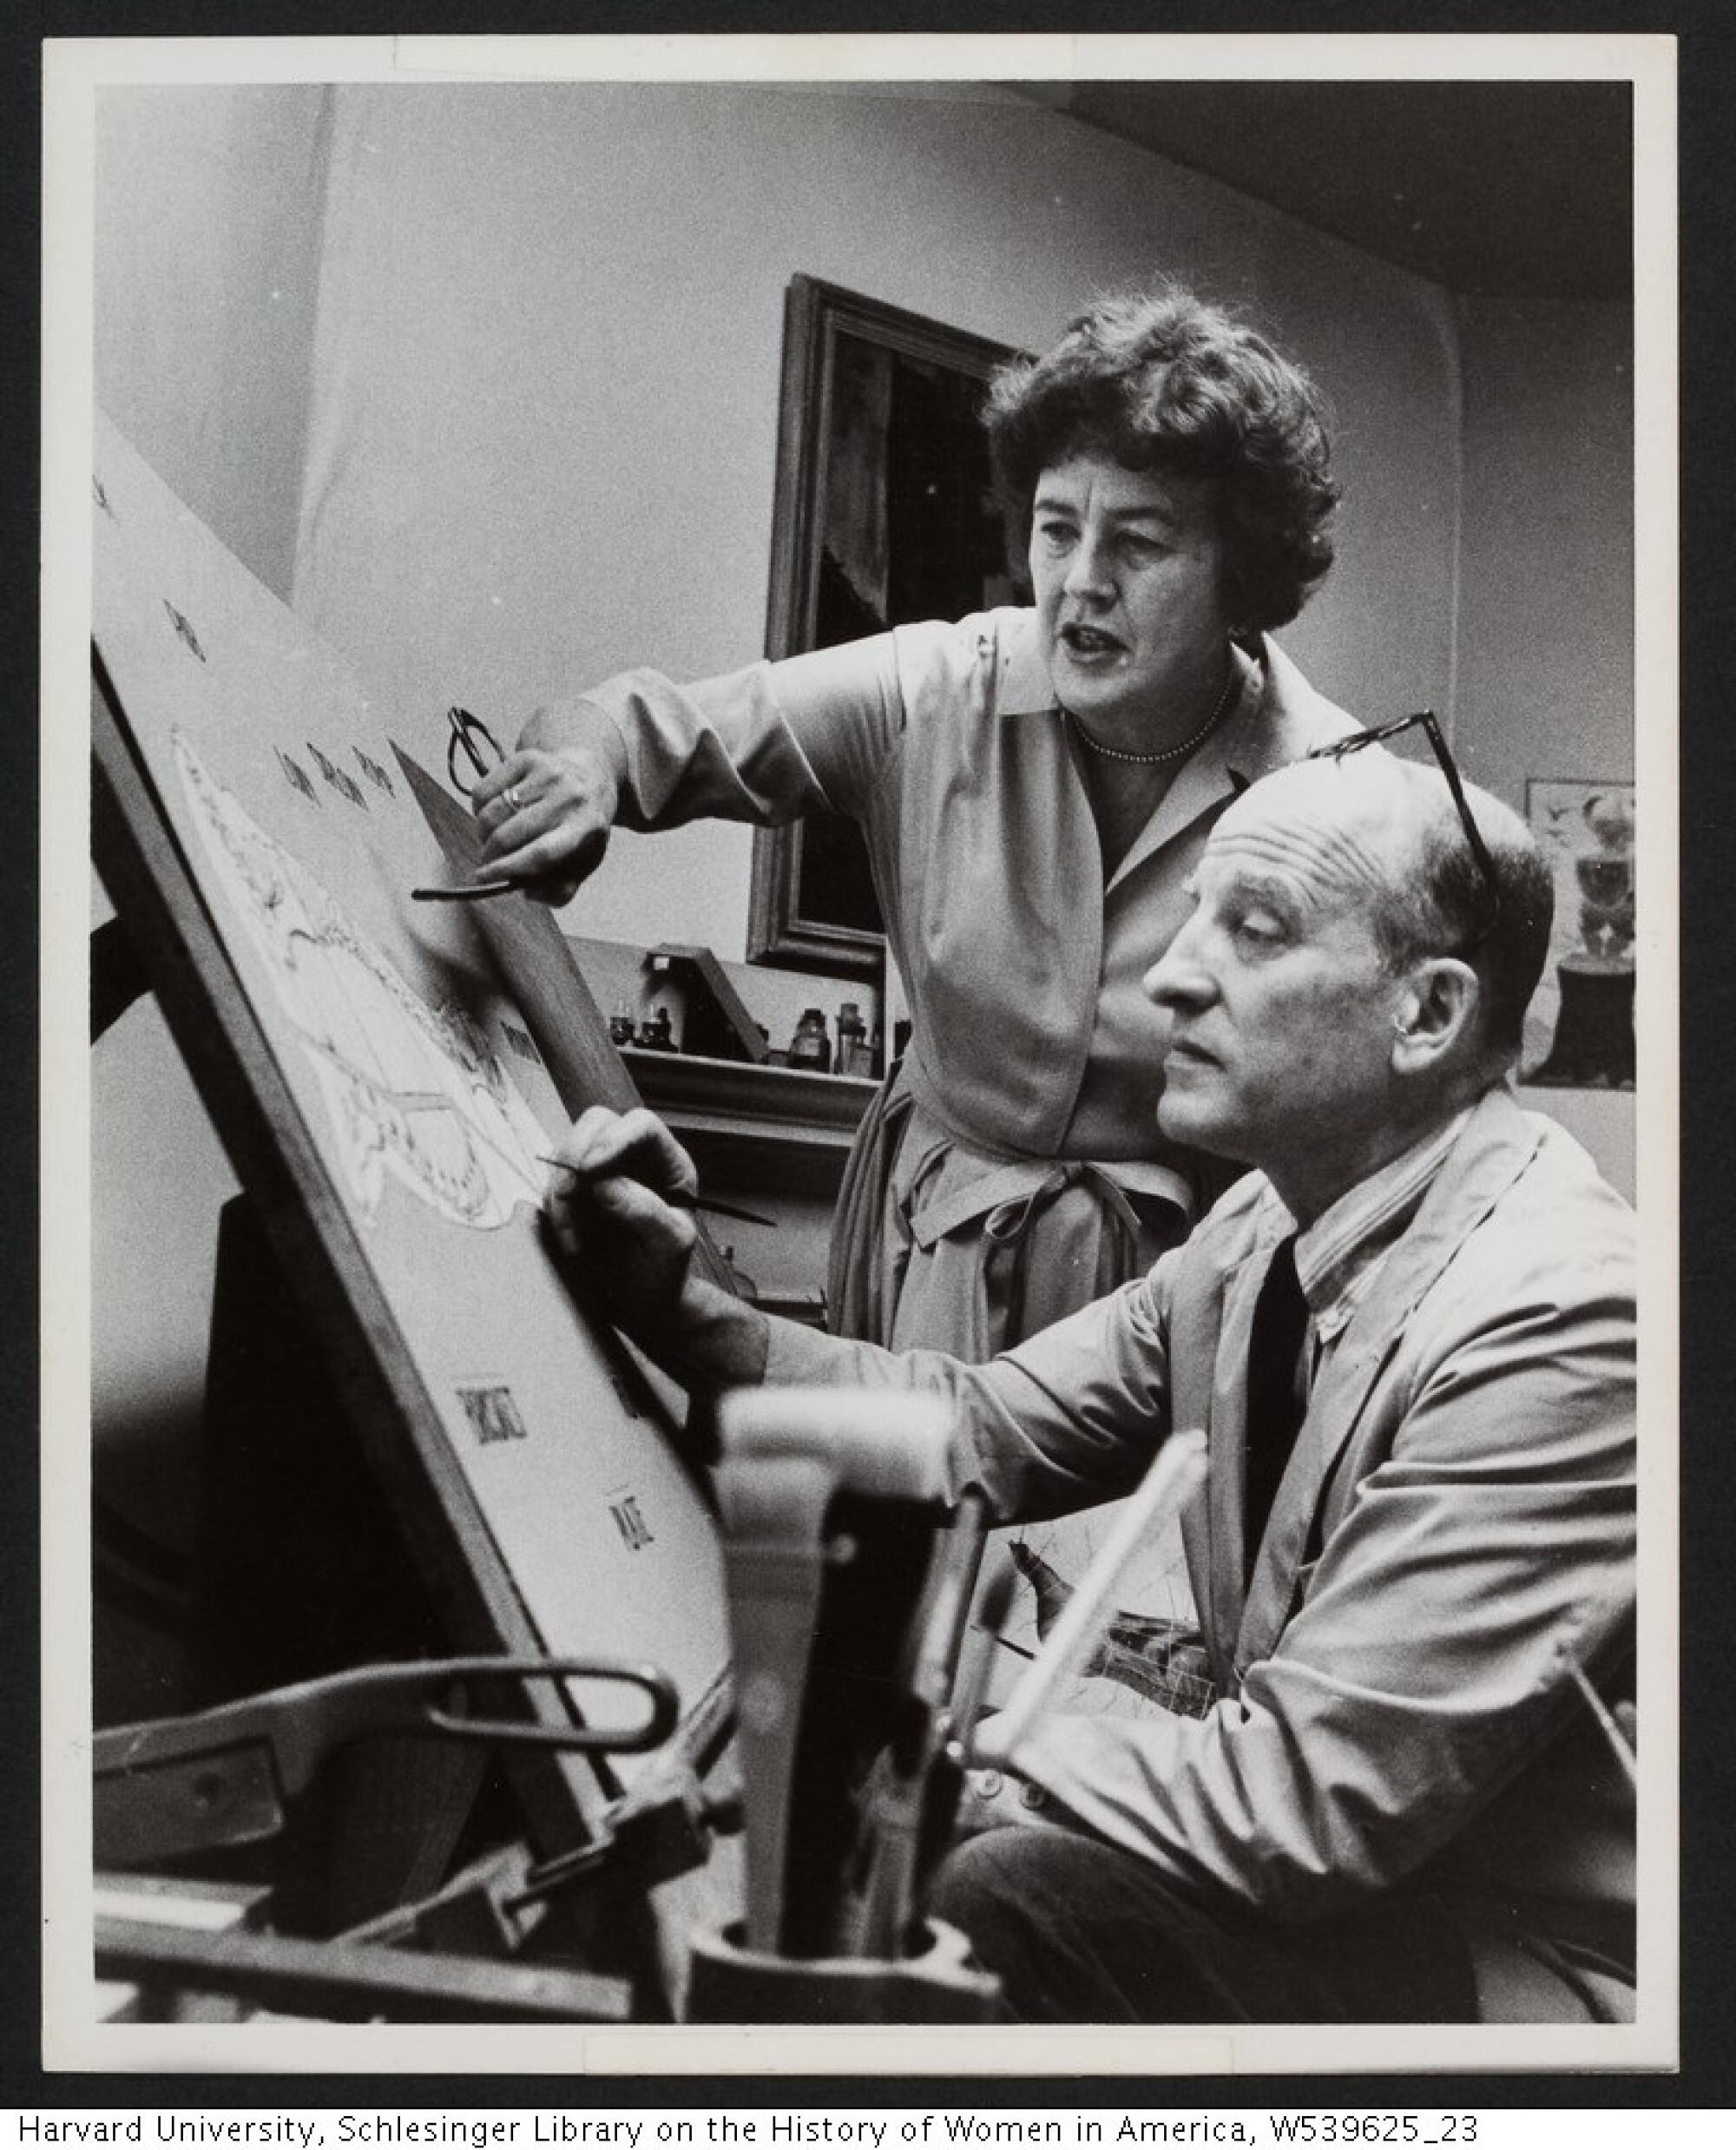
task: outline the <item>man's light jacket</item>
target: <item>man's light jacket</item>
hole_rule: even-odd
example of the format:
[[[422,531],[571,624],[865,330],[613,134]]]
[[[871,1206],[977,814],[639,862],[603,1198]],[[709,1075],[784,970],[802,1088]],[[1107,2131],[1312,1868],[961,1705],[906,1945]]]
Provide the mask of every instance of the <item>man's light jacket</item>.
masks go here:
[[[1625,1776],[1571,1673],[1575,1665],[1614,1693],[1630,1661],[1634,1594],[1635,1287],[1631,1213],[1571,1139],[1501,1088],[1481,1101],[1350,1323],[1324,1355],[1257,1565],[1243,1588],[1244,1372],[1253,1305],[1287,1215],[1259,1174],[1237,1183],[1187,1242],[1142,1278],[983,1368],[778,1329],[767,1378],[942,1385],[958,1397],[964,1426],[957,1479],[981,1483],[1006,1516],[1053,1516],[1129,1490],[1171,1429],[1204,1429],[1209,1469],[1183,1523],[1189,1571],[1219,1699],[1203,1714],[1140,1720],[1056,1716],[1036,1727],[1016,1764],[1083,1825],[1206,1893],[1223,1890],[1284,1922],[1331,1917],[1390,1889],[1426,1888],[1443,1897],[1471,1939],[1486,2017],[1522,2021],[1623,2011],[1633,1975],[1633,1815]]]

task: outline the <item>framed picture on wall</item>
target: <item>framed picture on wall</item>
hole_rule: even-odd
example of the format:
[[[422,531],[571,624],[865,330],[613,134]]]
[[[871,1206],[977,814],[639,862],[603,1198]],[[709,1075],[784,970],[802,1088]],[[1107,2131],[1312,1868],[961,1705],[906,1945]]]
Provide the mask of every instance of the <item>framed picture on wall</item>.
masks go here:
[[[990,373],[1014,352],[1008,347],[801,274],[787,290],[766,648],[774,659],[926,619],[949,619],[1017,599],[979,415]],[[872,978],[879,969],[884,936],[862,836],[848,819],[823,812],[755,837],[747,954],[756,962]]]
[[[1531,779],[1526,787],[1527,820],[1551,863],[1555,882],[1555,917],[1544,976],[1528,1016],[1523,1082],[1542,1086],[1631,1089],[1634,1087],[1634,787],[1632,783]]]

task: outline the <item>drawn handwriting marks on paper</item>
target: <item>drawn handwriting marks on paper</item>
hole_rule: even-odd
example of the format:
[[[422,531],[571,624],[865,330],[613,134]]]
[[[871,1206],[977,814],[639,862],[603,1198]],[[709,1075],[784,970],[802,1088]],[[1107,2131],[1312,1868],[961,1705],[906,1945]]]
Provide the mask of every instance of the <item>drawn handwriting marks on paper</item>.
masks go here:
[[[503,1018],[500,1026],[505,1042],[517,1057],[533,1065],[542,1066],[542,1057],[528,1032],[510,1020]]]
[[[528,1430],[509,1385],[497,1383],[458,1384],[456,1392],[471,1430],[480,1447],[527,1440]],[[602,1495],[615,1529],[628,1553],[641,1552],[657,1541],[638,1490],[621,1484],[606,1489]]]
[[[317,746],[308,740],[306,746],[327,785],[352,805],[368,811],[366,799],[356,780],[336,764]]]
[[[396,797],[392,778],[385,767],[358,746],[354,746],[352,750],[365,778],[375,788],[389,797]]]
[[[274,749],[282,773],[291,786],[318,807],[319,801],[311,779],[304,769],[279,746]]]
[[[618,1487],[605,1494],[612,1521],[628,1550],[634,1553],[641,1551],[655,1542],[654,1535],[643,1512],[638,1493]]]
[[[368,802],[357,781],[317,746],[308,740],[305,746],[326,784],[350,804],[367,811]],[[303,766],[279,746],[275,750],[281,771],[291,786],[317,805],[319,802],[312,780]],[[355,752],[370,781],[389,796],[396,796],[391,778],[378,763],[356,747]]]
[[[478,1444],[485,1446],[509,1441],[523,1441],[529,1437],[524,1422],[509,1386],[499,1383],[458,1385],[457,1395]]]
[[[194,657],[201,663],[208,663],[205,651],[190,621],[169,600],[163,599],[164,608],[177,636]]]

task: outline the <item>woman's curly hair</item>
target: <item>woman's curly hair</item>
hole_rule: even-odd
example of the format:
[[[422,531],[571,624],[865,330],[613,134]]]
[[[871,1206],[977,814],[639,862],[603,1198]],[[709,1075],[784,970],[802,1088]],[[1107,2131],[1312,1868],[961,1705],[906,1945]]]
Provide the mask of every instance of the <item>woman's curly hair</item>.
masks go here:
[[[1217,481],[1228,615],[1240,633],[1277,627],[1293,618],[1333,561],[1330,522],[1340,492],[1331,474],[1325,403],[1306,375],[1232,315],[1173,283],[1153,293],[1107,296],[1077,317],[1044,357],[1011,361],[995,374],[984,417],[998,483],[1020,551],[1029,543],[1034,493],[1042,472],[1080,451],[1106,454],[1129,469]]]

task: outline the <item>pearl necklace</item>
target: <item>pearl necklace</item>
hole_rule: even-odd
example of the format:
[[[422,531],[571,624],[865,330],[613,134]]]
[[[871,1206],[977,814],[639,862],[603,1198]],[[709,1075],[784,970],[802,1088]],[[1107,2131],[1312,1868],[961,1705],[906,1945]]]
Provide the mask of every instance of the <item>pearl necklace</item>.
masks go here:
[[[1155,766],[1179,759],[1194,752],[1215,730],[1226,714],[1240,685],[1239,668],[1232,656],[1224,689],[1203,727],[1180,744],[1159,752],[1138,754],[1111,747],[1094,737],[1071,712],[1063,713],[1082,742],[1092,753],[1125,764]]]

